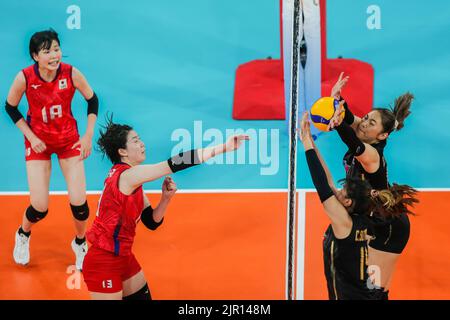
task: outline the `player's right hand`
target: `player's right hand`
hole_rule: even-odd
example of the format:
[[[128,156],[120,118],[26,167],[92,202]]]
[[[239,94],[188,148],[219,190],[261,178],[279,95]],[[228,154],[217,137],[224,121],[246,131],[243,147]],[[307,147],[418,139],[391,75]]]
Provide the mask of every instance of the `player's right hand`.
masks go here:
[[[169,199],[176,193],[177,189],[176,183],[173,181],[172,177],[168,176],[167,175],[165,179],[163,182],[162,189],[162,193],[163,197],[165,197]]]
[[[46,150],[46,146],[44,142],[37,137],[32,137],[34,138],[30,139],[31,148],[32,148],[34,152],[39,153],[41,153]]]

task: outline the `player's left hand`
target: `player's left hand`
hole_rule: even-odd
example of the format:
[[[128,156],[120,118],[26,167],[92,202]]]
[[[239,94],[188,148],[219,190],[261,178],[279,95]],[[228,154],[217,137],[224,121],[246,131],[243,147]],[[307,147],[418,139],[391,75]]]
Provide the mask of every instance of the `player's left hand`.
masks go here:
[[[72,149],[78,149],[80,152],[80,160],[83,160],[90,156],[90,155],[92,151],[92,138],[86,135],[82,136],[79,141],[72,146]]]
[[[312,135],[311,134],[309,117],[309,113],[307,111],[303,113],[300,125],[300,128],[297,129],[297,131],[299,135],[299,137],[302,143],[306,143],[307,138],[308,139],[311,141],[313,141]]]
[[[173,181],[172,177],[168,176],[167,175],[163,182],[162,189],[162,196],[169,199],[176,193],[177,189],[176,183]]]
[[[344,86],[345,86],[349,79],[349,76],[342,77],[344,76],[344,72],[341,72],[339,77],[337,81],[333,87],[330,96],[333,97],[338,100],[340,99],[342,90]]]

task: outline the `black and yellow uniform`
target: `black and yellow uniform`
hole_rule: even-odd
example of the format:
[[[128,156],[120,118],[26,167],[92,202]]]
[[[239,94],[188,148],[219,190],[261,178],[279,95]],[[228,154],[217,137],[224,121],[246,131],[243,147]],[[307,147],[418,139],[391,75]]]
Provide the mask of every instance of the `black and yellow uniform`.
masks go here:
[[[380,159],[379,167],[377,171],[373,173],[369,173],[365,171],[365,170],[359,162],[355,157],[355,154],[350,148],[344,156],[343,161],[346,172],[347,177],[355,177],[359,178],[363,180],[367,180],[371,185],[373,189],[380,190],[386,189],[389,187],[388,180],[387,164],[383,154],[386,144],[386,140],[375,143],[370,145],[377,150],[379,155]]]
[[[384,140],[371,144],[377,151],[379,155],[380,161],[378,170],[372,174],[365,171],[365,170],[356,158],[358,156],[365,152],[364,142],[360,141],[355,132],[350,126],[354,123],[354,116],[348,107],[347,102],[344,103],[345,113],[344,120],[336,129],[343,142],[347,145],[349,149],[344,156],[343,161],[347,177],[356,177],[364,180],[368,180],[373,189],[380,190],[387,189],[389,186],[388,180],[387,163],[384,156],[384,149],[388,141]]]
[[[331,225],[327,229],[323,243],[324,265],[329,297],[331,299],[345,299],[362,300],[373,299],[374,291],[370,290],[367,284],[368,274],[367,275],[368,251],[367,242],[368,216],[354,214],[350,216],[352,220],[352,228],[349,235],[344,239],[337,239],[334,234]],[[310,149],[305,152],[308,165],[312,179],[322,203],[334,196],[333,192],[327,181],[326,175],[314,149]]]
[[[358,148],[358,144],[362,144],[356,136],[356,133],[344,122],[339,126],[337,131],[343,140],[350,147],[345,155],[343,161],[347,177],[354,177],[369,181],[373,189],[380,190],[389,188],[387,164],[383,153],[386,145],[386,140],[381,141],[370,145],[377,150],[380,160],[378,171],[369,174],[362,166],[356,158]],[[398,217],[392,218],[385,218],[374,212],[371,215],[371,226],[369,232],[373,239],[369,243],[370,247],[381,251],[399,254],[403,251],[409,239],[410,231],[410,224],[408,216],[405,212]],[[348,108],[346,108],[346,116],[348,113]]]
[[[367,271],[368,261],[367,235],[368,229],[368,224],[367,217],[359,215],[351,215],[353,225],[350,233],[345,239],[340,239],[336,238],[330,225],[326,231],[323,243],[323,251],[325,274],[327,282],[328,294],[330,300],[368,300],[375,299],[374,292],[368,288],[368,275]]]
[[[389,188],[387,164],[384,154],[384,149],[388,141],[384,140],[370,145],[377,150],[380,158],[380,162],[378,170],[373,173],[368,173],[354,156],[362,154],[364,147],[361,148],[362,143],[357,137],[355,132],[349,127],[354,121],[354,117],[346,103],[344,103],[345,111],[345,116],[344,121],[339,127],[338,132],[342,139],[347,145],[349,149],[345,155],[343,161],[347,177],[358,177],[369,182],[373,189],[380,190]],[[369,234],[372,238],[368,245],[372,248],[380,251],[400,254],[406,246],[409,239],[410,231],[410,224],[408,216],[406,212],[395,218],[385,218],[373,211],[370,221]],[[379,299],[384,300],[388,300],[388,292],[384,292],[383,288],[374,290],[378,291]]]

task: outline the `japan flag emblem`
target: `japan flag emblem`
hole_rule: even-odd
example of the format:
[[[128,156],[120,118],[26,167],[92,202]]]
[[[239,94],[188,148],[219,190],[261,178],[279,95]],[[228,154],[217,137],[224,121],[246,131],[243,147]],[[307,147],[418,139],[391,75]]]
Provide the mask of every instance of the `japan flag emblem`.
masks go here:
[[[60,80],[59,81],[59,88],[60,90],[68,88],[67,87],[67,79],[62,79]]]

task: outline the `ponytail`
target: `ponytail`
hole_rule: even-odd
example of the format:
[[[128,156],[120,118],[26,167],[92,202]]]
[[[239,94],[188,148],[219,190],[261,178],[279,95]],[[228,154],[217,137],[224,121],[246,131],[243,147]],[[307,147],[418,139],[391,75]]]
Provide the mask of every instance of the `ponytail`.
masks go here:
[[[395,117],[395,121],[396,127],[394,124],[394,130],[398,131],[404,127],[404,120],[411,114],[410,107],[412,102],[414,98],[413,94],[412,94],[408,92],[400,96],[395,100],[394,105],[393,113]]]
[[[373,206],[373,210],[380,213],[383,217],[397,217],[404,213],[408,214],[415,215],[409,208],[420,201],[416,198],[417,190],[407,185],[400,185],[395,183],[388,189],[379,191],[373,190],[371,194]]]
[[[383,128],[383,132],[392,133],[390,132],[401,130],[404,126],[404,121],[411,113],[410,109],[412,102],[414,98],[413,94],[408,92],[396,98],[394,104],[394,108],[374,108],[374,110],[379,112],[381,117],[381,121]]]

